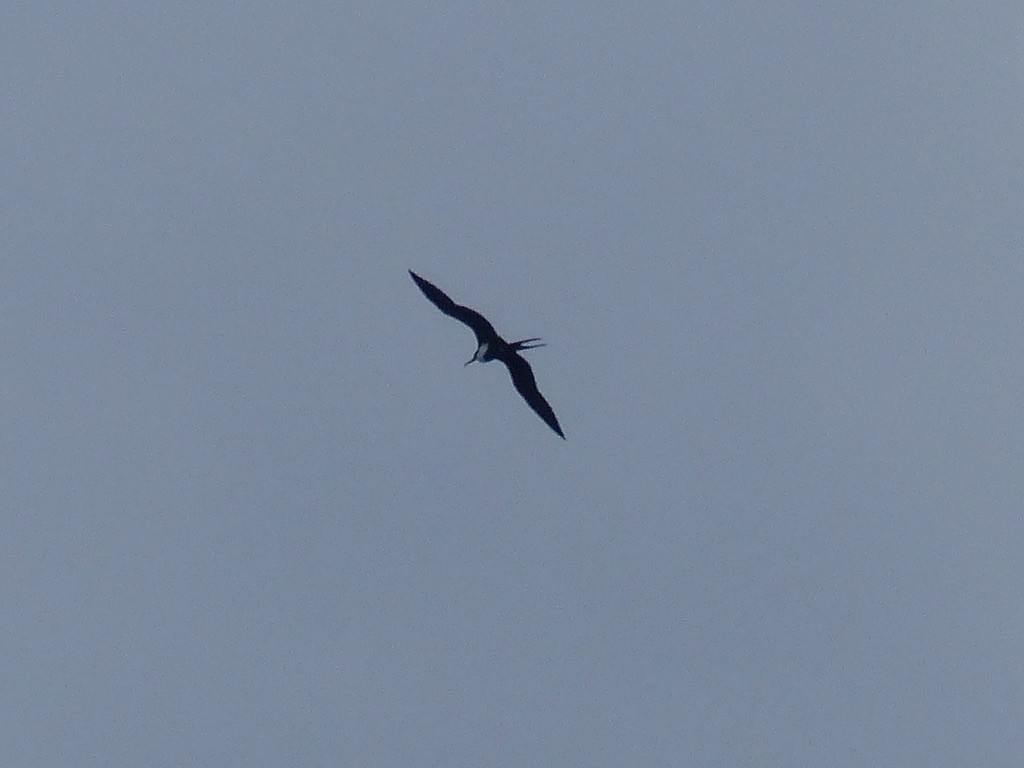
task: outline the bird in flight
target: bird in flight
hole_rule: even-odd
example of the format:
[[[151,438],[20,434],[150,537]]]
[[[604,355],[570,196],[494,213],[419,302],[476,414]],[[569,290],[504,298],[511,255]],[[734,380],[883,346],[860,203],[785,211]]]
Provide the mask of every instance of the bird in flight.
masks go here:
[[[465,365],[475,362],[487,362],[497,359],[504,363],[509,370],[514,387],[529,405],[551,429],[564,439],[564,434],[551,407],[538,390],[533,372],[528,362],[517,353],[523,350],[544,346],[537,337],[508,343],[499,336],[490,322],[476,311],[458,304],[433,284],[409,270],[411,277],[428,299],[444,313],[469,326],[477,338],[478,347],[474,355]]]

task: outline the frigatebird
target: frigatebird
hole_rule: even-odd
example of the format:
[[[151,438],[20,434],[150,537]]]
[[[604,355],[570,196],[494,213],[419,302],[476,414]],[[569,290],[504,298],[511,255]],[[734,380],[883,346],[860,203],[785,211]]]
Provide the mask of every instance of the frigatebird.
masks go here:
[[[538,390],[533,372],[528,362],[517,353],[523,350],[544,346],[537,337],[508,343],[499,336],[490,322],[476,311],[456,303],[440,289],[409,269],[410,275],[428,299],[444,313],[469,326],[476,336],[478,347],[474,355],[465,365],[475,362],[487,362],[497,359],[504,363],[509,370],[514,387],[529,405],[552,430],[565,440],[564,434],[551,407]]]

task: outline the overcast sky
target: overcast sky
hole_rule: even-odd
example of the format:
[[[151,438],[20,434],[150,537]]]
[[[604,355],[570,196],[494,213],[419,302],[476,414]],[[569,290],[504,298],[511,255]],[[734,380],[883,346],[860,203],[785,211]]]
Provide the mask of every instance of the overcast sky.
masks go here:
[[[987,766],[1024,765],[1024,322],[1024,9],[1019,2],[769,3],[240,3],[8,3],[0,14],[0,341],[3,351],[0,493],[0,764],[7,766],[444,766]],[[433,308],[408,277],[409,267],[489,317],[507,339],[542,336],[549,345],[526,354],[569,439],[563,442],[518,398],[501,363],[462,367],[475,348],[472,332]]]

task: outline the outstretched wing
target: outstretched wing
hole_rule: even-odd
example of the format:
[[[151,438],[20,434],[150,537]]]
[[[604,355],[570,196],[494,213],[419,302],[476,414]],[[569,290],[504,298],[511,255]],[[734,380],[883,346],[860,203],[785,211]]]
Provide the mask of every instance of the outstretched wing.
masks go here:
[[[566,438],[551,407],[538,390],[533,372],[528,362],[517,354],[513,353],[501,358],[508,368],[515,388],[535,412],[561,437]]]
[[[457,304],[441,290],[431,283],[410,270],[410,275],[427,298],[444,313],[462,322],[471,328],[476,335],[478,343],[491,342],[498,335],[488,320],[474,310]]]

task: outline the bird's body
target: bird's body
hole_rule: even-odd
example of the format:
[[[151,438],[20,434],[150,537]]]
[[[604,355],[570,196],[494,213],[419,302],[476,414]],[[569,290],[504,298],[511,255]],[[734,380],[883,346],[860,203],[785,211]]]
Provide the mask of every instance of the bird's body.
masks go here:
[[[553,411],[538,389],[532,370],[528,362],[519,355],[519,351],[543,346],[536,337],[508,343],[499,335],[489,321],[474,310],[457,304],[436,286],[409,270],[411,276],[428,299],[444,313],[462,322],[472,329],[477,339],[478,347],[473,357],[466,364],[501,360],[509,370],[515,388],[528,404],[561,438],[566,439]]]

